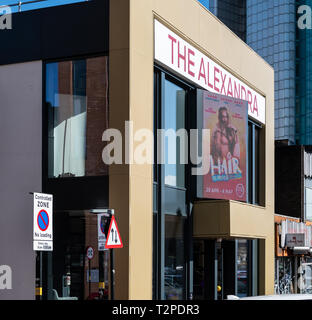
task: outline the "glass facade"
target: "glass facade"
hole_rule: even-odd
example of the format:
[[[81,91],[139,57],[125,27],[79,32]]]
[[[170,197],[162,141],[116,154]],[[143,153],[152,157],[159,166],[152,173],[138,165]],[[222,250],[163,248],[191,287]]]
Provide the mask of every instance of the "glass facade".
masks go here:
[[[6,0],[4,5],[10,5],[11,7],[12,12],[16,12],[32,10],[45,8],[47,7],[51,7],[81,2],[87,1],[85,0],[56,0],[58,1],[52,0],[43,0],[36,2],[30,0],[22,1],[19,5],[18,1],[12,0],[8,0],[7,2]]]
[[[153,190],[154,194],[153,217],[153,299],[182,300],[188,296],[188,280],[189,261],[187,240],[188,230],[187,226],[189,220],[186,200],[189,186],[186,182],[187,164],[181,161],[181,151],[183,144],[188,144],[188,140],[183,141],[175,134],[181,129],[186,131],[186,124],[188,105],[187,97],[191,87],[159,69],[155,67],[154,80],[154,134],[157,138],[157,129],[165,131],[164,139],[155,140],[155,147],[154,183]],[[165,160],[156,162],[158,160]]]
[[[305,177],[304,182],[304,204],[305,220],[307,220],[312,221],[312,179],[310,178]]]
[[[246,0],[246,10],[247,22],[246,43],[269,63],[275,69],[275,140],[289,140],[290,143],[295,143],[295,58],[296,17],[295,14],[295,0],[285,1],[284,0],[270,1]]]
[[[246,41],[246,0],[210,0],[209,5],[209,10],[215,15],[229,28],[238,36],[244,41]]]
[[[296,6],[302,4],[311,5],[312,1],[279,0],[273,1],[246,0],[242,1],[215,0],[210,2],[210,10],[234,32],[271,65],[275,71],[275,140],[286,140],[291,144],[297,143],[304,144],[311,144],[312,132],[310,126],[311,118],[310,93],[311,73],[309,60],[311,55],[311,30],[298,30],[297,25]],[[235,21],[241,21],[242,27]]]
[[[197,0],[208,9],[209,9],[209,2],[212,0]]]
[[[249,245],[248,240],[242,239],[241,240],[237,240],[237,295],[240,297],[245,297],[249,295],[249,285],[248,280],[250,276],[249,273],[249,267],[248,246]]]
[[[164,153],[164,163],[155,162],[154,168],[153,203],[153,299],[159,299],[178,300],[185,299],[191,295],[200,299],[225,299],[227,294],[237,293],[241,296],[258,295],[258,253],[257,240],[240,239],[220,242],[215,239],[208,240],[194,239],[190,219],[191,206],[187,203],[195,196],[192,192],[193,185],[190,176],[190,166],[186,164],[181,164],[181,157],[180,153],[183,143],[178,134],[173,136],[176,144],[169,144],[170,136],[166,133],[170,130],[175,132],[181,129],[188,131],[192,122],[192,111],[195,107],[196,88],[192,87],[159,67],[155,66],[154,79],[154,135],[157,136],[157,130],[166,129],[165,139],[155,139],[155,161],[162,159],[158,153]],[[261,126],[249,120],[248,127],[248,152],[249,156],[248,165],[249,172],[248,193],[248,203],[260,205],[260,150]],[[216,260],[216,271],[209,274],[206,269],[211,267]],[[188,148],[190,141],[185,141]]]
[[[296,138],[298,144],[307,145],[312,145],[312,29],[302,29],[297,28],[297,39],[296,46],[297,60],[296,84],[297,82],[296,91]],[[309,0],[301,1],[296,1],[297,6],[304,5],[312,6],[312,1]]]
[[[248,198],[247,202],[253,204],[261,205],[260,200],[260,179],[261,175],[260,168],[260,141],[261,127],[253,122],[249,121],[248,124]]]
[[[235,295],[241,297],[254,296],[259,294],[258,289],[258,283],[259,279],[258,274],[258,240],[237,239],[227,240],[222,238],[222,241],[213,239],[194,239],[194,300],[222,300],[227,298],[227,295]]]
[[[47,252],[43,260],[43,272],[45,299],[56,300],[60,297],[64,299],[89,300],[108,300],[110,288],[109,274],[110,270],[110,250],[98,251],[98,237],[97,233],[98,225],[98,218],[96,214],[86,211],[74,211],[54,212],[53,218],[54,238],[54,245],[53,252]],[[87,249],[94,251],[92,256],[87,257]],[[41,269],[37,265],[37,272]]]
[[[178,216],[166,215],[165,218],[165,300],[182,300],[184,297],[186,279],[185,278],[185,261],[184,246],[185,248],[184,239],[184,230],[185,218]]]
[[[164,107],[165,117],[165,130],[172,133],[167,135],[165,141],[165,148],[164,152],[165,156],[165,184],[176,187],[185,187],[185,166],[181,157],[181,144],[184,141],[180,139],[176,139],[175,135],[180,129],[185,130],[185,100],[186,92],[182,88],[167,80],[165,80],[165,103]]]
[[[101,155],[105,145],[102,141],[102,135],[104,131],[108,126],[108,60],[106,56],[86,59],[48,63],[46,66],[46,104],[48,115],[48,178],[80,177],[87,176],[99,176],[108,174],[107,167],[102,160]]]

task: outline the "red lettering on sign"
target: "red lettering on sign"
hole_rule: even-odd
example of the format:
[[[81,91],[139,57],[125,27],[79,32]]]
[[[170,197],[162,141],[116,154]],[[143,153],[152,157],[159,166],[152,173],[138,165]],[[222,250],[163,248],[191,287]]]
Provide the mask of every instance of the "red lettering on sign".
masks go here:
[[[219,88],[216,86],[216,83],[219,83],[219,78],[217,77],[217,73],[220,73],[220,70],[216,67],[214,67],[214,90],[217,90],[215,91],[220,92]]]
[[[249,89],[247,92],[247,99],[249,107],[249,108],[253,114],[252,105],[252,95]]]
[[[236,81],[234,81],[234,97],[240,99],[240,90],[241,92],[240,88],[240,84],[239,83],[237,88],[236,83]]]
[[[194,72],[191,71],[190,66],[194,66],[195,65],[194,61],[191,60],[191,55],[194,56],[195,56],[195,54],[193,50],[189,49],[188,50],[188,73],[193,77],[195,76]]]
[[[233,91],[231,77],[229,77],[228,87],[227,91],[227,95],[233,97]]]
[[[202,58],[201,57],[201,61],[199,73],[198,79],[199,81],[201,77],[204,78],[205,84],[207,84],[206,75],[205,67],[204,63],[204,59]]]
[[[178,40],[178,68],[180,68],[180,60],[181,58],[184,62],[184,72],[186,72],[186,46],[184,46],[184,55],[180,53],[180,43]]]
[[[171,63],[174,64],[174,42],[175,44],[177,40],[169,34],[168,37],[171,41],[171,53],[172,59]]]
[[[257,97],[258,96],[254,95],[254,99],[253,112],[254,114],[256,111],[257,115],[258,117],[258,108],[257,101]]]
[[[242,100],[246,100],[246,90],[244,86],[242,84],[241,87],[241,98]],[[244,95],[243,97],[243,93],[244,91]]]
[[[221,71],[221,81],[222,79],[221,93],[221,95],[224,90],[224,95],[226,95],[225,86],[225,81],[227,76],[225,73],[223,78],[222,73]]]
[[[210,81],[210,67],[209,69],[210,66],[208,61],[207,66],[207,70],[208,76],[207,74],[208,78],[208,86],[213,89],[213,87],[212,83],[210,83],[209,79]]]

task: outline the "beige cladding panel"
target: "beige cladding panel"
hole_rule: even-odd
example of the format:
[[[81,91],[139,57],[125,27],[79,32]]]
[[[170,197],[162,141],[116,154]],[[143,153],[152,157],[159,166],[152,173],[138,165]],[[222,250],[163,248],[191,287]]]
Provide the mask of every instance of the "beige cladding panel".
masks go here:
[[[271,222],[270,215],[273,216],[274,196],[274,73],[272,68],[216,18],[195,0],[110,0],[110,7],[110,113],[110,127],[124,129],[124,121],[133,120],[135,130],[142,128],[153,130],[153,46],[154,32],[153,25],[155,17],[164,24],[237,77],[266,97],[266,118],[265,135],[266,149],[263,153],[265,170],[265,193],[263,197],[266,205],[264,217],[268,217],[267,224],[263,224],[263,230],[271,230],[268,226]],[[110,206],[119,209],[116,213],[123,240],[126,244],[125,248],[116,250],[116,299],[152,299],[152,217],[153,199],[152,190],[153,184],[152,165],[126,165],[121,168],[113,165],[110,169]],[[237,221],[230,220],[232,232],[242,232]],[[274,272],[274,259],[267,264]],[[273,286],[271,279],[267,278],[267,287]],[[220,230],[225,227],[220,224]],[[272,257],[268,254],[266,260]]]

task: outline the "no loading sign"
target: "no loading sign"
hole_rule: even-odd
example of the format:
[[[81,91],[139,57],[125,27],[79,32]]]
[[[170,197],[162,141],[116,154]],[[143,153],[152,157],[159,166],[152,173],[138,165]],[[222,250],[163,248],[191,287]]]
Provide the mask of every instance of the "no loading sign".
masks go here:
[[[33,249],[36,251],[53,251],[53,228],[52,224],[53,218],[53,196],[48,194],[34,193],[34,200],[33,223]]]

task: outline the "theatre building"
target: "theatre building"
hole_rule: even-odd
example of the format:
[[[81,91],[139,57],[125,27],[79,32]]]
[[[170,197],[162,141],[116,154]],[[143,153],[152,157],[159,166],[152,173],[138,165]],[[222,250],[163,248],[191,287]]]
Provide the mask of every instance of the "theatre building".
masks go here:
[[[78,299],[226,299],[227,295],[249,296],[274,293],[274,71],[268,64],[196,0],[95,0],[75,4],[35,10],[13,14],[12,29],[0,31],[0,42],[7,44],[1,48],[0,63],[1,128],[0,173],[0,265],[8,265],[12,270],[12,289],[0,290],[0,299],[41,299],[73,298]],[[53,195],[53,251],[33,251],[33,192]],[[110,250],[98,251],[98,215],[106,209],[114,209],[123,248],[114,249],[114,261]],[[93,255],[87,254],[91,246]]]

